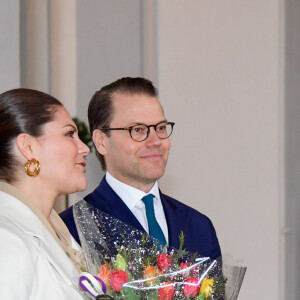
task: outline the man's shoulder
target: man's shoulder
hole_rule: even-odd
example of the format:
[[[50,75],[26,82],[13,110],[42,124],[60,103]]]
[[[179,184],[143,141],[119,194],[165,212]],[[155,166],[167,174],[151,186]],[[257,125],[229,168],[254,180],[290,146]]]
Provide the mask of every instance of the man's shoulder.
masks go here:
[[[64,219],[68,219],[69,217],[73,216],[73,206],[71,206],[69,207],[60,213],[59,214],[60,217],[64,220]]]
[[[188,214],[198,215],[199,217],[203,218],[208,219],[208,217],[202,213],[198,211],[192,207],[172,197],[165,194],[161,193],[161,197],[162,203],[167,202],[170,206],[171,204],[173,208],[181,212],[185,212]]]
[[[161,193],[161,198],[170,231],[170,242],[174,248],[179,247],[178,235],[183,232],[185,236],[185,246],[188,251],[193,252],[197,252],[204,256],[209,256],[215,258],[221,256],[221,251],[213,224],[211,220],[207,216],[188,205],[167,195]]]
[[[116,207],[119,207],[119,209],[124,209],[125,205],[122,200],[109,185],[106,180],[105,175],[99,185],[90,193],[85,196],[84,199],[87,203],[96,208],[101,210],[106,213],[110,214],[114,211],[116,211]],[[68,220],[73,220],[73,205],[60,214],[61,217],[67,224]]]
[[[121,200],[119,197],[107,182],[105,176],[104,177],[100,183],[95,189],[94,191],[88,194],[84,197],[84,200],[93,206],[106,212],[108,212],[112,209],[115,208],[115,205],[118,205]]]
[[[114,190],[112,189],[106,180],[106,176],[104,176],[97,187],[90,193],[85,196],[84,198],[85,200],[90,202],[91,201],[94,199],[98,199],[100,196],[103,197],[107,196],[110,197],[110,196],[115,194]]]
[[[193,227],[206,228],[212,228],[213,224],[210,218],[204,214],[192,207],[186,204],[167,195],[161,193],[161,198],[165,213],[174,218],[178,220],[176,221],[182,224],[183,223],[189,224]]]

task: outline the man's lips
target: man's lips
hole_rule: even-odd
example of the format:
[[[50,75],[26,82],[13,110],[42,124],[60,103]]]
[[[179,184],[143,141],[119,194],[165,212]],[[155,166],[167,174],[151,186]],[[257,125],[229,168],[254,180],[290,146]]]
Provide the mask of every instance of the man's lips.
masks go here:
[[[156,153],[154,154],[149,154],[141,156],[141,158],[145,159],[154,160],[160,159],[164,156],[162,154]]]

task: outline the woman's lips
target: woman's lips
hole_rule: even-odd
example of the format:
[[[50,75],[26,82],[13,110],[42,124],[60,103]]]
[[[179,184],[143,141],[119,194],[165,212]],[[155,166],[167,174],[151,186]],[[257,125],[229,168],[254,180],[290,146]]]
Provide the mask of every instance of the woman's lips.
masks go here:
[[[85,171],[86,162],[79,162],[81,163],[77,163],[77,165],[81,166],[84,170]]]

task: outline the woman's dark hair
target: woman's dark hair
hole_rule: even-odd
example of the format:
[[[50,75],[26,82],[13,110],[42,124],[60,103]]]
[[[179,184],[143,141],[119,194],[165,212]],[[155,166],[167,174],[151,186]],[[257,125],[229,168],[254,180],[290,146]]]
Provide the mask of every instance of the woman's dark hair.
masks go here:
[[[5,180],[8,182],[15,180],[16,172],[19,166],[13,154],[13,145],[17,136],[22,133],[26,133],[34,137],[40,137],[43,133],[43,126],[47,123],[53,120],[56,109],[59,106],[63,104],[53,97],[45,93],[36,90],[20,88],[18,89],[14,89],[0,94],[0,180]]]
[[[88,116],[90,131],[92,136],[94,129],[100,128],[109,127],[113,117],[113,109],[112,98],[113,94],[118,93],[128,95],[146,95],[152,97],[158,97],[158,92],[151,81],[147,79],[139,77],[134,78],[130,77],[124,77],[103,87],[98,91],[94,94],[89,104],[88,111]],[[96,154],[100,161],[101,165],[103,171],[106,171],[106,164],[103,155],[96,151]],[[110,136],[110,131],[105,131],[106,136]]]

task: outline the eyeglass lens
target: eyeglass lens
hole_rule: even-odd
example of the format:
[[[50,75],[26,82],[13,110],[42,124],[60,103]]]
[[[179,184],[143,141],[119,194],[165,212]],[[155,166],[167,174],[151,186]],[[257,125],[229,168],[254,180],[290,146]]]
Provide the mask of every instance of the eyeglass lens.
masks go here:
[[[145,140],[148,136],[150,131],[150,127],[140,124],[142,125],[136,125],[131,128],[130,134],[133,139],[137,141],[141,141]],[[162,139],[168,138],[171,135],[172,131],[172,125],[167,123],[160,123],[155,126],[155,128],[155,130],[158,137]],[[153,127],[154,127],[154,126],[150,126]]]

